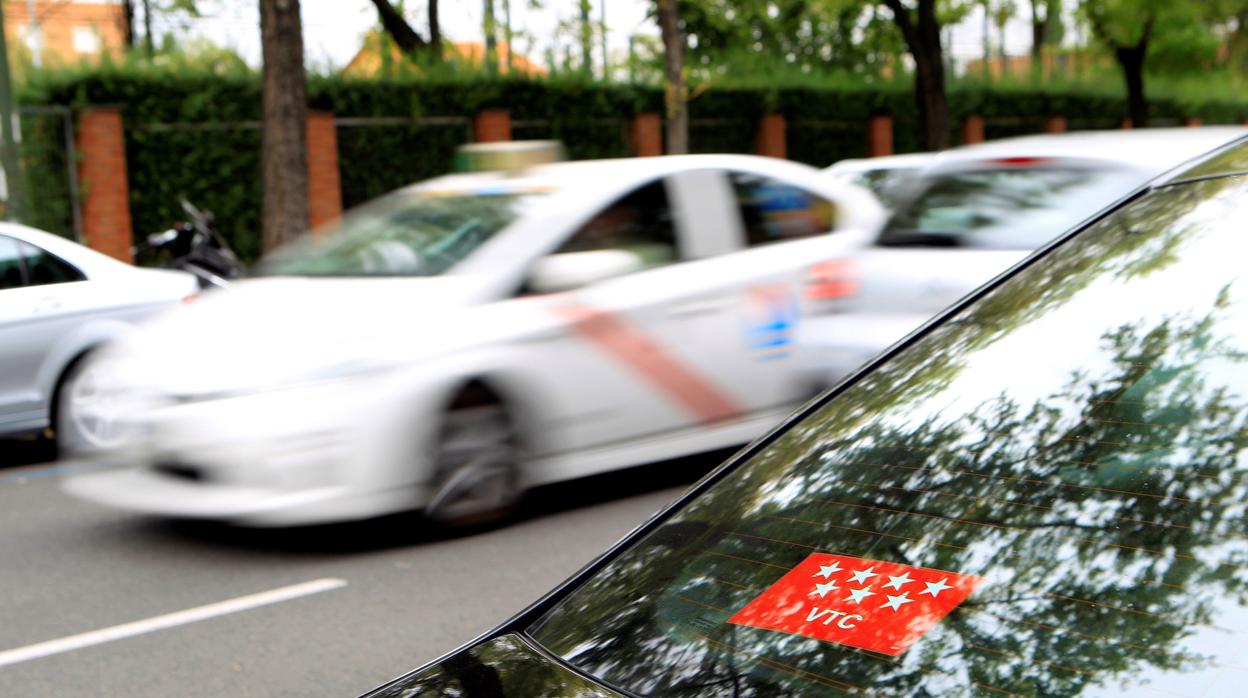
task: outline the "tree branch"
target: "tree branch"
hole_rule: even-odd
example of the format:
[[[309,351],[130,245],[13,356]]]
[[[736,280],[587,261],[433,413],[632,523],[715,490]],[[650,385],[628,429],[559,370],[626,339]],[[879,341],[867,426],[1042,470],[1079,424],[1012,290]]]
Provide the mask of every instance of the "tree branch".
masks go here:
[[[391,36],[402,51],[406,53],[411,53],[427,48],[428,44],[408,23],[393,5],[387,0],[371,0],[377,9],[384,30]]]
[[[883,4],[890,10],[893,15],[894,21],[900,30],[904,39],[913,52],[918,47],[918,38],[914,24],[907,8],[902,4],[901,0],[883,0]]]

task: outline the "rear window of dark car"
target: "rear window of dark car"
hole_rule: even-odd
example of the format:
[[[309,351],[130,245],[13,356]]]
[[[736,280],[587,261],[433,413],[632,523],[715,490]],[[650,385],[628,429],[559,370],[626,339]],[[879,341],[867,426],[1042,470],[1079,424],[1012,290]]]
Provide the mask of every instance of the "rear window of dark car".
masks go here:
[[[1157,189],[1059,246],[820,407],[625,551],[528,629],[535,639],[577,667],[637,695],[709,696],[872,695],[1241,695],[1248,679],[1248,278],[1248,177],[1231,177]]]
[[[947,246],[1004,249],[1032,249],[1043,244],[1123,197],[1144,181],[1144,176],[1124,169],[1085,167],[1029,166],[1022,167],[994,167],[978,170],[933,174],[917,193],[900,206],[888,222],[878,243],[885,246]]]

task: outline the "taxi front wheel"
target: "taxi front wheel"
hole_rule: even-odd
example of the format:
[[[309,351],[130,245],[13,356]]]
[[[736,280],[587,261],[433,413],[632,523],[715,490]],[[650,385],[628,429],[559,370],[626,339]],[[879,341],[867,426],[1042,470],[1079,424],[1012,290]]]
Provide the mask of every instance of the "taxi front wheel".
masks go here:
[[[519,501],[522,492],[519,481],[517,434],[504,406],[496,402],[466,406],[452,406],[446,415],[434,456],[435,461],[433,495],[425,509],[426,516],[436,524],[454,527],[495,522],[506,517]]]

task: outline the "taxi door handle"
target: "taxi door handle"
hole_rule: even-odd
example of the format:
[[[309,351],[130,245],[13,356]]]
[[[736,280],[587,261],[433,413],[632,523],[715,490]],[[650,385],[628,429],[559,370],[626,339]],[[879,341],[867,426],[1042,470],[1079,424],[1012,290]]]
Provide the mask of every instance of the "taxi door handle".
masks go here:
[[[669,315],[683,317],[710,314],[724,309],[731,303],[731,299],[720,297],[709,297],[688,300],[677,303],[669,309]]]

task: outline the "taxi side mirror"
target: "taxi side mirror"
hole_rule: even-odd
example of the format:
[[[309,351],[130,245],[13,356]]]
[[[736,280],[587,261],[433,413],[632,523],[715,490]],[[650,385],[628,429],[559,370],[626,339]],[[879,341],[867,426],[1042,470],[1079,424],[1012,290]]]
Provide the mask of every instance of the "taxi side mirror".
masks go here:
[[[615,277],[635,272],[644,268],[643,260],[636,254],[623,250],[598,250],[593,251],[552,254],[539,259],[532,265],[526,287],[533,293],[550,293],[570,290]]]

